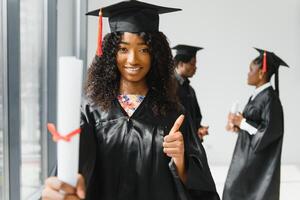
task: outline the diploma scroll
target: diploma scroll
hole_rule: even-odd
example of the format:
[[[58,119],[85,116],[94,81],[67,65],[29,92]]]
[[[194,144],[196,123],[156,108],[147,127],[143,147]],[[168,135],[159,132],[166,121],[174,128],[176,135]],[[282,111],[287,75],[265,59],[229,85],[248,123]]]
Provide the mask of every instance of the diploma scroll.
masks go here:
[[[231,113],[236,114],[238,113],[239,104],[237,100],[236,102],[233,103],[231,108],[230,111]]]
[[[80,115],[81,94],[82,90],[82,79],[83,65],[82,61],[73,57],[61,57],[59,60],[58,74],[57,97],[57,130],[56,134],[57,144],[57,152],[58,174],[58,178],[63,181],[75,187],[77,183],[77,179],[79,160],[79,149]]]
[[[239,105],[238,101],[235,101],[232,105],[230,110],[230,114],[234,114],[234,115],[238,113]],[[226,124],[226,129],[227,131],[231,131],[233,129],[234,125],[235,124],[233,124],[228,121],[227,126]]]

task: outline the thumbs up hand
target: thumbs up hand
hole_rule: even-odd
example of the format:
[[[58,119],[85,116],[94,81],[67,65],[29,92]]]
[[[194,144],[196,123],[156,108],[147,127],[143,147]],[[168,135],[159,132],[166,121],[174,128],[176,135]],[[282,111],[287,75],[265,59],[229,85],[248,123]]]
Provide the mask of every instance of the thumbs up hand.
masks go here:
[[[172,158],[177,168],[178,173],[182,181],[185,182],[185,178],[184,149],[184,140],[182,134],[179,130],[184,120],[184,115],[180,115],[175,122],[169,133],[169,134],[164,137],[163,148],[164,153],[168,154],[166,155]]]

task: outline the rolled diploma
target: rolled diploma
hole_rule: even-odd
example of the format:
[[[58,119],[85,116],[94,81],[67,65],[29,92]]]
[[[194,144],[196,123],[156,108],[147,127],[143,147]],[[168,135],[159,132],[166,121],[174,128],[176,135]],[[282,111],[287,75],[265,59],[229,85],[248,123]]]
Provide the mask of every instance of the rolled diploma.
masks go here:
[[[58,75],[58,79],[57,114],[57,129],[59,133],[63,136],[80,127],[80,105],[81,101],[82,79],[82,65],[83,65],[82,61],[73,57],[61,57],[59,60]],[[63,181],[75,187],[77,183],[77,179],[79,160],[79,133],[78,135],[73,136],[69,142],[60,139],[57,143],[57,151],[58,173],[58,178]]]
[[[239,105],[238,101],[235,101],[232,105],[230,111],[232,114],[237,114],[238,113],[238,109]],[[228,124],[231,129],[234,125],[231,123]]]
[[[237,101],[233,103],[231,108],[230,111],[231,113],[236,114],[238,113],[238,109],[239,105],[238,101]]]

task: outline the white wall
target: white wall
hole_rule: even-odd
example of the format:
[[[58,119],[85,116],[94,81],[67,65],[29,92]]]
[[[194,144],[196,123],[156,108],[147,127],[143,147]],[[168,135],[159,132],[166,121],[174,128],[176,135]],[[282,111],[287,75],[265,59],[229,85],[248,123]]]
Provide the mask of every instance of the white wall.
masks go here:
[[[300,5],[300,0],[255,0],[249,1],[233,0],[219,1],[213,0],[209,1],[199,0],[174,0],[170,1],[164,0],[144,0],[144,2],[182,8],[182,12],[161,15],[160,30],[168,36],[171,46],[181,43],[205,47],[197,56],[198,62],[198,72],[191,80],[196,92],[204,116],[203,121],[210,125],[210,136],[205,140],[204,145],[207,151],[209,161],[213,164],[229,164],[232,154],[236,139],[236,134],[225,132],[226,117],[233,101],[238,100],[242,103],[241,110],[254,89],[246,84],[248,68],[250,61],[259,54],[252,47],[264,48],[273,51],[290,65],[290,69],[284,68],[280,69],[280,95],[284,109],[285,117],[285,134],[282,159],[283,163],[287,164],[293,163],[300,164],[300,156],[296,156],[300,149],[299,143],[300,139],[299,127],[297,125],[300,121],[298,116],[300,99]],[[96,49],[97,33],[97,17],[91,17],[88,24],[88,62],[92,59]],[[89,0],[89,10],[91,10],[118,2],[114,0]],[[105,32],[109,31],[106,23]]]

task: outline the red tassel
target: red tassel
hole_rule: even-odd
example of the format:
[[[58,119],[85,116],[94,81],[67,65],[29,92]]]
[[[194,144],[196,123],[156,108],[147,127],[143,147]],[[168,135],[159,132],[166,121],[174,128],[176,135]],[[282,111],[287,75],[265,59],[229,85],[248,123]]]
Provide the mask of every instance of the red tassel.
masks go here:
[[[101,8],[99,12],[98,27],[98,37],[97,50],[96,52],[97,56],[101,57],[103,52],[102,51],[102,15]]]
[[[267,72],[267,63],[266,52],[264,52],[263,57],[263,61],[262,72],[265,73]]]

